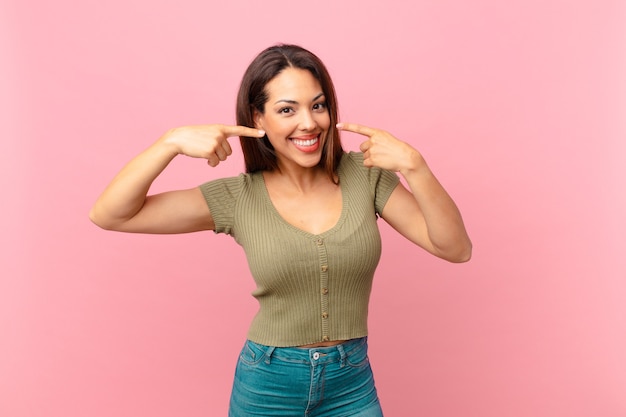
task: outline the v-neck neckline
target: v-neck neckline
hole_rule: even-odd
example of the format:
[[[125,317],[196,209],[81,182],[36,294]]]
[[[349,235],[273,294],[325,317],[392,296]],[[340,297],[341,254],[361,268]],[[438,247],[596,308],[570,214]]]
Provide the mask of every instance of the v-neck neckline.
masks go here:
[[[341,227],[347,215],[348,207],[348,197],[344,187],[345,185],[343,179],[341,161],[337,171],[342,201],[342,206],[340,215],[336,223],[328,229],[320,233],[313,233],[305,230],[287,221],[280,213],[271,199],[267,186],[263,172],[257,172],[260,179],[259,187],[265,203],[271,213],[279,219],[280,223],[292,230],[309,237],[316,238],[323,237],[332,234]]]

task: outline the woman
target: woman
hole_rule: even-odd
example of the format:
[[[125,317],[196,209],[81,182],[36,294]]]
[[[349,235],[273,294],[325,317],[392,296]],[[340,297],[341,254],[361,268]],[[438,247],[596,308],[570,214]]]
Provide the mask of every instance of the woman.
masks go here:
[[[229,416],[382,416],[367,355],[367,310],[373,276],[381,250],[376,218],[381,217],[407,239],[438,257],[454,262],[469,261],[472,246],[455,203],[438,182],[417,150],[386,132],[355,124],[337,123],[337,102],[332,81],[323,63],[312,53],[295,45],[279,45],[266,49],[253,60],[242,79],[237,104],[237,126],[217,125],[189,126],[172,129],[122,169],[97,200],[90,214],[92,221],[104,229],[144,233],[181,233],[208,230],[232,235],[244,249],[257,287],[253,294],[261,306],[251,325],[237,365]],[[176,155],[205,158],[213,168],[233,153],[227,138],[239,135],[245,160],[246,174],[207,182],[198,187],[147,196],[150,185]],[[339,137],[340,129],[364,135],[361,152],[344,153]],[[400,183],[396,171],[405,178],[409,190]]]

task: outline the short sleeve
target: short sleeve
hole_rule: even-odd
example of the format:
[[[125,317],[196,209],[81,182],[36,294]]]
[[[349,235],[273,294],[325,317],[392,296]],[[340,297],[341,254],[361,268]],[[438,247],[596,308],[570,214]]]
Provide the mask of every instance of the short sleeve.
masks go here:
[[[349,157],[360,169],[365,171],[367,175],[369,183],[370,191],[374,197],[375,211],[380,216],[391,194],[399,183],[399,178],[394,172],[375,167],[368,168],[363,165],[363,154],[359,152],[350,152]]]
[[[378,171],[375,175],[375,207],[377,215],[381,215],[382,211],[388,200],[391,194],[399,183],[399,178],[394,172],[377,168],[372,168],[370,169]]]
[[[212,217],[215,224],[215,233],[222,233],[234,235],[234,218],[235,210],[245,179],[245,173],[235,177],[231,177],[219,179],[207,182],[199,186],[200,189],[208,205]]]

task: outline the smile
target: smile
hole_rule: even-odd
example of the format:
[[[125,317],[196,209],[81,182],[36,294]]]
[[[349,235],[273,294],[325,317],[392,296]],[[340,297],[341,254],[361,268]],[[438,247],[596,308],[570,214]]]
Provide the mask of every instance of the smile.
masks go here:
[[[319,136],[315,136],[315,137],[308,139],[297,138],[293,138],[292,140],[295,145],[303,147],[307,147],[315,145],[319,140]]]

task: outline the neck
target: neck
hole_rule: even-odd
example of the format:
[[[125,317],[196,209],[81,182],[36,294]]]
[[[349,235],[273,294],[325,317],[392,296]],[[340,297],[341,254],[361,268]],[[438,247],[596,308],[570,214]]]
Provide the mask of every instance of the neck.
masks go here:
[[[271,176],[276,181],[281,183],[285,187],[297,192],[304,193],[314,189],[320,185],[329,181],[327,174],[323,169],[318,166],[309,168],[301,167],[289,167],[279,166],[279,169],[274,171],[268,172],[266,176]]]

